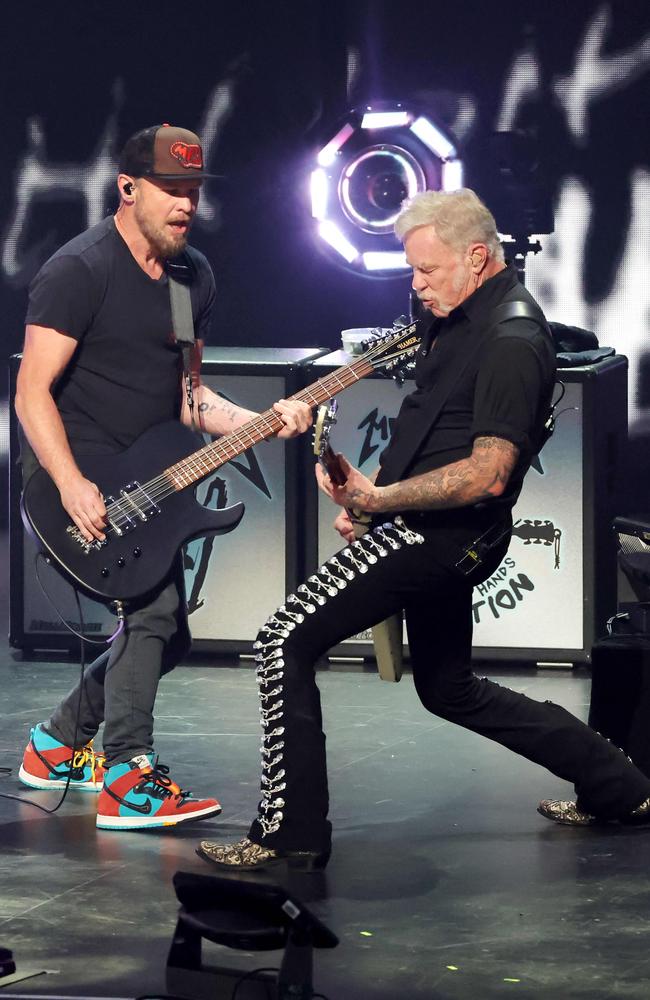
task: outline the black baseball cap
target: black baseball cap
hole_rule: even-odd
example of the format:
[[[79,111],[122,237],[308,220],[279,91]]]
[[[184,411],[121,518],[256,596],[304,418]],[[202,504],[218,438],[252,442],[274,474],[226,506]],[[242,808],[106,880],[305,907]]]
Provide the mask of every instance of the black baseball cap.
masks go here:
[[[119,161],[119,172],[135,177],[149,177],[162,180],[199,179],[218,176],[204,171],[202,146],[199,136],[187,129],[166,124],[149,127],[136,133],[128,139],[122,151]]]

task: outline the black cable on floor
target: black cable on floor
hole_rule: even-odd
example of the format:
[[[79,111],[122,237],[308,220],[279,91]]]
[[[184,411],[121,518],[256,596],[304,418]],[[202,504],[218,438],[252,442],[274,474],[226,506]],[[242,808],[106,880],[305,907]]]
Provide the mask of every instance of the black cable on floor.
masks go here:
[[[272,967],[261,967],[244,974],[234,985],[230,1000],[235,1000],[241,986],[245,981],[253,979],[263,973],[278,973],[280,969]],[[270,984],[266,983],[268,1000],[273,1000],[273,997],[269,993],[268,988]]]

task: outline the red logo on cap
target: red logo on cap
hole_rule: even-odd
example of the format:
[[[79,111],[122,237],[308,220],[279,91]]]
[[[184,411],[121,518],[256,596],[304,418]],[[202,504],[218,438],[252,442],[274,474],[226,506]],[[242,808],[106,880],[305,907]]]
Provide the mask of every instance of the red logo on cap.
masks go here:
[[[170,148],[170,154],[175,158],[186,168],[202,169],[202,156],[201,147],[197,144],[188,144],[182,141],[175,141]]]

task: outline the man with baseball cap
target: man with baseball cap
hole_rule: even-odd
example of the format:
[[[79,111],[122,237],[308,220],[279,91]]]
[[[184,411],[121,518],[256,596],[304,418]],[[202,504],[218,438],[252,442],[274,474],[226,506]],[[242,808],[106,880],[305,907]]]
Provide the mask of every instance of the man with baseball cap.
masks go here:
[[[200,138],[187,129],[165,124],[143,129],[128,140],[119,159],[118,211],[64,245],[43,266],[30,286],[24,349],[18,378],[15,405],[22,430],[24,478],[42,465],[58,487],[63,508],[86,540],[103,540],[107,521],[104,499],[96,485],[83,476],[76,459],[84,455],[113,454],[126,449],[147,429],[174,417],[191,426],[192,416],[184,390],[182,356],[174,336],[166,262],[182,254],[192,276],[190,292],[196,342],[191,361],[195,415],[204,431],[217,435],[231,432],[256,415],[223,399],[199,382],[202,345],[208,333],[216,286],[207,258],[187,243],[205,173]],[[128,608],[125,631],[87,669],[83,682],[67,695],[47,720],[33,727],[20,770],[21,781],[38,789],[69,788],[99,793],[97,824],[102,829],[137,830],[171,825],[219,813],[217,799],[196,799],[173,782],[153,751],[153,707],[160,676],[173,668],[189,650],[190,641],[180,556],[173,572],[147,600]],[[284,425],[278,437],[290,438],[309,428],[312,414],[306,404],[281,399],[274,406]],[[104,755],[94,752],[91,742],[103,720]]]

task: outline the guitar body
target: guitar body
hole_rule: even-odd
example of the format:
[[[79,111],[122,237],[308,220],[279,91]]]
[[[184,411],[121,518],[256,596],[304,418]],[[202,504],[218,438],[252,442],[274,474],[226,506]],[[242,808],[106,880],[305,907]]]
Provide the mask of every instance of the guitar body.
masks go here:
[[[60,502],[59,491],[45,470],[39,468],[26,484],[21,503],[21,511],[25,525],[49,559],[74,586],[93,599],[108,603],[117,600],[126,602],[144,598],[166,578],[172,567],[178,549],[193,538],[211,533],[224,533],[234,529],[243,517],[244,505],[240,503],[218,510],[211,510],[198,504],[191,488],[174,491],[157,502],[159,510],[145,520],[134,518],[132,526],[121,535],[109,532],[106,545],[99,548],[83,546],[67,531],[72,521]],[[78,463],[85,477],[96,484],[104,497],[119,498],[121,491],[133,482],[144,483],[193,453],[204,444],[202,438],[176,420],[152,428],[139,437],[129,449],[116,455],[80,456]]]

